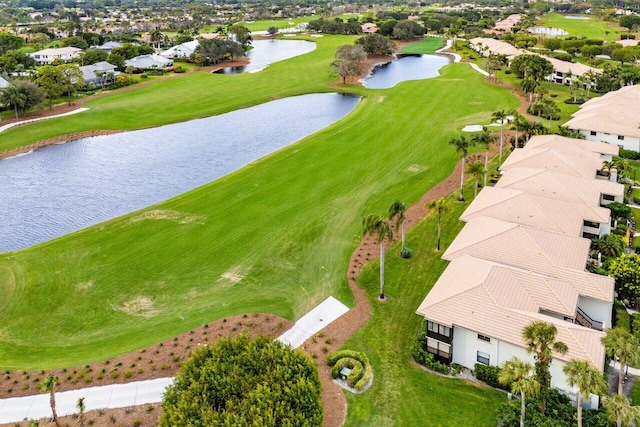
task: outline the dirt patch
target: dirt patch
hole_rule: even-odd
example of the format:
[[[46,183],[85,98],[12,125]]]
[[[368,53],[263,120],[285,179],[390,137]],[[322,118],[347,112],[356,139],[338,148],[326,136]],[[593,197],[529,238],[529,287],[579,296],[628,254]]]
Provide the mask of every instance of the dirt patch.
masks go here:
[[[219,280],[225,280],[230,282],[234,284],[238,283],[243,280],[246,276],[243,272],[241,267],[235,267],[222,274]]]
[[[82,291],[90,289],[93,285],[94,284],[93,281],[89,281],[87,282],[78,283],[76,286],[76,287],[77,290]]]
[[[131,222],[137,222],[147,220],[167,220],[182,224],[190,224],[192,223],[205,224],[207,217],[203,215],[192,215],[177,211],[156,209],[156,210],[147,211],[130,219]]]
[[[158,310],[153,308],[153,302],[150,298],[144,297],[138,297],[126,302],[121,306],[114,307],[116,310],[121,311],[130,315],[138,316],[148,318],[152,317],[158,314]]]

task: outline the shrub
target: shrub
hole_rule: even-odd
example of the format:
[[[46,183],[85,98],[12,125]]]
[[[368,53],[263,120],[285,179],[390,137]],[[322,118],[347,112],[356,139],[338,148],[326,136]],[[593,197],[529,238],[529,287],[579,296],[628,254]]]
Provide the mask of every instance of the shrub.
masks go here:
[[[553,58],[564,61],[568,62],[572,62],[573,58],[570,54],[562,52],[556,52],[549,55]]]
[[[403,258],[407,259],[411,258],[412,254],[412,250],[410,248],[406,247],[400,251],[400,257]]]
[[[423,330],[414,343],[411,352],[412,356],[415,361],[431,370],[447,375],[451,373],[450,367],[436,360],[433,355],[425,350],[426,344],[426,332]]]
[[[177,66],[174,70],[173,69],[174,73],[185,73],[186,71],[182,66]]]
[[[496,366],[490,366],[479,363],[474,364],[474,374],[477,379],[484,382],[488,385],[495,388],[499,388],[505,390],[510,391],[510,386],[506,386],[499,383],[498,379],[498,375],[500,368]]]
[[[619,153],[619,157],[634,160],[639,160],[640,158],[640,152],[634,151],[635,150],[620,149]]]
[[[365,353],[351,350],[340,350],[330,352],[327,357],[327,365],[332,366],[331,373],[332,378],[339,378],[341,370],[345,367],[350,368],[351,372],[347,378],[347,383],[352,387],[359,391],[363,389],[370,381],[372,374],[372,368]]]

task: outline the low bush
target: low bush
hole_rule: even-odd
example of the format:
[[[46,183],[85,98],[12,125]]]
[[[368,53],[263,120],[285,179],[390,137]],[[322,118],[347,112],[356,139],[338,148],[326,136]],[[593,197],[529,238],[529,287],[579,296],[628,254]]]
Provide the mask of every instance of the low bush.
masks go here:
[[[635,150],[620,149],[619,152],[619,157],[634,160],[639,160],[640,158],[640,152],[634,151]]]
[[[411,351],[412,356],[415,361],[420,364],[433,371],[447,375],[457,373],[447,365],[435,360],[434,355],[425,350],[426,346],[426,333],[424,325],[420,334],[414,342]]]
[[[406,247],[402,249],[399,254],[401,258],[409,259],[412,255],[412,251],[410,248]]]
[[[340,377],[340,372],[344,367],[351,369],[351,371],[347,378],[348,385],[359,391],[363,389],[369,382],[372,376],[372,368],[365,353],[351,350],[340,350],[330,352],[327,357],[327,365],[332,366],[331,375],[334,379]]]
[[[510,392],[510,386],[500,384],[498,380],[498,376],[500,369],[498,366],[491,366],[479,363],[474,364],[474,374],[477,379],[484,382],[488,385],[495,388],[499,388]]]

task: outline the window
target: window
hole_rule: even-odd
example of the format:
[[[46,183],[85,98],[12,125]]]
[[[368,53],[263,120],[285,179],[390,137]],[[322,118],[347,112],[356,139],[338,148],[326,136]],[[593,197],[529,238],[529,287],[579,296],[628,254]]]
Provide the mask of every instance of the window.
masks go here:
[[[622,135],[618,135],[618,140],[623,140],[626,138]]]
[[[612,201],[616,200],[614,199],[616,198],[612,195],[603,194],[605,195],[602,196],[603,200]]]
[[[590,135],[592,136],[596,136],[597,132],[595,131],[590,131]]]
[[[478,334],[477,337],[479,339],[487,342],[491,342],[491,341],[490,337],[485,336],[480,334]]]
[[[477,351],[477,362],[482,363],[486,365],[489,365],[490,363],[490,355],[486,353],[479,351]]]
[[[428,321],[428,331],[433,332],[446,337],[450,337],[451,333],[451,328],[448,327],[434,322]]]
[[[583,226],[586,227],[594,228],[599,229],[600,224],[599,223],[585,220],[583,222]]]
[[[451,347],[450,345],[436,340],[431,338],[427,338],[427,351],[431,353],[442,357],[447,359],[451,359],[450,353],[451,355]]]

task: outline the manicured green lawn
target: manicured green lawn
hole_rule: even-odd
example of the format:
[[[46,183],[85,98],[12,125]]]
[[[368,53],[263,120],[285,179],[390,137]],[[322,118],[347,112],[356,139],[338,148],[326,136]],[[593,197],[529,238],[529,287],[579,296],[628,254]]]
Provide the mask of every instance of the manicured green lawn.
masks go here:
[[[149,209],[147,213],[159,209],[179,212],[197,221],[184,223],[162,219],[135,221],[137,212],[23,251],[5,255],[0,262],[4,307],[0,309],[0,365],[4,368],[43,368],[75,365],[108,357],[145,346],[211,320],[238,313],[268,311],[295,319],[331,294],[350,305],[353,301],[345,279],[348,257],[360,237],[360,220],[366,212],[384,212],[395,197],[410,205],[436,183],[449,175],[458,157],[447,142],[464,125],[487,119],[494,109],[514,107],[517,101],[507,90],[482,83],[482,76],[461,63],[445,67],[437,79],[402,83],[389,90],[358,90],[367,95],[353,114],[329,128],[222,179]],[[277,96],[284,96],[316,88],[327,91],[326,80],[333,80],[326,68],[330,56],[326,51],[324,58],[293,61],[293,66],[270,66],[284,78],[277,79],[261,73],[236,76],[200,74],[172,80],[92,102],[92,117],[105,125],[120,120],[132,129],[139,122],[151,124],[161,121],[153,114],[182,121],[195,113],[207,115],[259,102]],[[312,70],[322,70],[316,84],[297,69],[307,62]],[[78,128],[90,125],[74,118],[63,123]],[[296,80],[286,76],[300,76],[307,85],[289,84]],[[223,277],[245,277],[238,283]]]
[[[343,347],[367,352],[374,369],[374,384],[366,393],[359,395],[347,393],[348,409],[346,426],[394,426],[417,425],[442,426],[495,426],[495,408],[506,399],[505,394],[458,379],[445,378],[425,372],[411,360],[410,349],[418,330],[421,318],[414,313],[448,263],[439,258],[443,252],[435,253],[437,219],[432,213],[408,232],[407,245],[414,250],[414,256],[408,260],[395,256],[399,251],[398,245],[388,250],[385,268],[385,293],[390,299],[384,303],[377,302],[379,262],[366,266],[358,282],[366,290],[372,305],[373,319]],[[454,201],[455,197],[449,197],[450,211],[443,220],[443,248],[447,247],[464,224],[457,219],[468,204]],[[465,193],[470,197],[473,192],[468,185]]]
[[[584,37],[594,39],[600,39],[608,41],[618,40],[620,37],[620,29],[614,24],[605,21],[599,20],[592,16],[582,15],[591,18],[587,20],[569,19],[558,13],[550,13],[540,18],[540,24],[549,27],[561,28],[569,33],[568,36],[574,36],[580,38]]]
[[[237,23],[237,25],[241,25],[247,27],[251,31],[266,31],[268,28],[273,27],[280,29],[295,27],[300,23],[307,22],[314,19],[318,19],[318,17],[295,17],[297,18],[268,20],[246,21]],[[206,27],[202,32],[213,32],[218,26]]]
[[[433,54],[438,49],[444,46],[445,41],[443,38],[435,37],[426,37],[419,42],[407,45],[401,50],[401,54]]]

